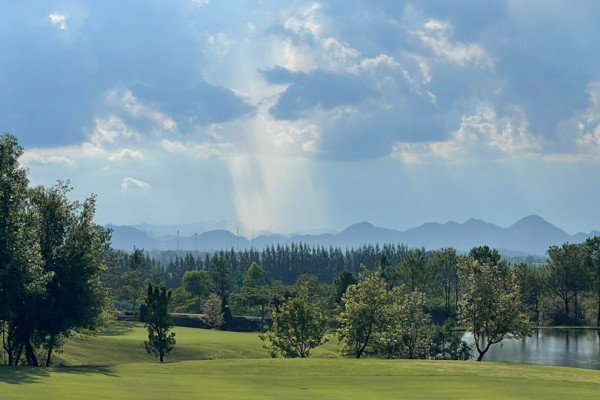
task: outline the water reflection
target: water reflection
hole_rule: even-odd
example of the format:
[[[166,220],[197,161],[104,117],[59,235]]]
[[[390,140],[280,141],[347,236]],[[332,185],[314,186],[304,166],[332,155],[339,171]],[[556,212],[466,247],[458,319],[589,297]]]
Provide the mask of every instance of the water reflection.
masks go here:
[[[596,369],[600,370],[600,331],[591,330],[550,328],[548,329],[536,329],[529,338],[521,340],[506,340],[499,344],[493,345],[484,357],[484,361],[495,361],[553,365]],[[470,333],[466,333],[463,339],[472,344],[474,339]]]

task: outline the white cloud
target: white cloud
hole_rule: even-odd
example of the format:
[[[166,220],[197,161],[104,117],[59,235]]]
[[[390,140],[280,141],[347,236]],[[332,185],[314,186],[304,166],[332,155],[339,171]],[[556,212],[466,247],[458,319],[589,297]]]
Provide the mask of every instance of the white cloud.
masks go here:
[[[298,34],[309,34],[316,37],[320,36],[323,29],[322,26],[322,22],[318,12],[321,8],[321,5],[317,3],[311,3],[308,7],[304,7],[292,16],[286,19],[283,25],[284,28]]]
[[[161,147],[168,152],[173,154],[176,153],[182,153],[187,151],[188,149],[184,144],[179,141],[174,141],[166,140],[166,139],[161,141]]]
[[[230,49],[236,42],[235,40],[230,38],[225,32],[220,32],[215,35],[210,35],[207,40],[208,46],[209,44],[211,51],[220,59],[218,60],[223,60],[228,53],[229,53]]]
[[[48,16],[48,19],[49,17],[51,23],[55,26],[62,30],[67,30],[68,28],[67,22],[68,18],[67,14],[53,13]]]
[[[143,155],[141,151],[137,150],[126,149],[122,149],[110,155],[108,158],[109,161],[117,161],[125,159],[136,160],[138,160],[143,159]]]
[[[130,90],[121,91],[117,90],[110,90],[106,93],[106,97],[109,102],[121,108],[133,116],[145,118],[156,124],[159,129],[170,131],[174,131],[178,128],[176,122],[170,117],[152,108],[141,103],[133,94]]]
[[[522,157],[540,154],[542,147],[542,142],[540,138],[531,134],[528,130],[528,122],[520,109],[514,108],[509,115],[498,116],[494,108],[488,105],[481,105],[475,114],[462,116],[460,127],[445,141],[417,143],[409,143],[399,142],[392,147],[392,156],[401,160],[406,163],[418,163],[428,159],[440,159],[448,161],[457,161],[473,159],[496,159]]]
[[[75,164],[72,160],[65,156],[52,154],[51,152],[42,150],[26,150],[21,157],[21,161],[26,164],[61,164],[69,166]]]
[[[205,160],[215,157],[219,158],[225,156],[227,150],[231,149],[233,146],[228,143],[187,143],[185,144],[179,141],[172,141],[164,139],[160,143],[162,148],[169,153],[174,154],[186,154],[195,158]]]
[[[123,190],[128,190],[134,188],[136,188],[146,190],[150,189],[150,185],[147,183],[143,181],[134,178],[128,177],[123,179],[121,185],[120,185]]]
[[[203,7],[209,4],[209,0],[192,0],[192,3],[198,8]]]
[[[96,145],[100,145],[104,143],[113,143],[120,137],[130,138],[135,136],[134,132],[119,118],[113,115],[106,118],[99,118],[95,119],[95,124],[94,129],[90,137],[90,141]]]
[[[76,164],[80,160],[99,158],[106,156],[106,152],[102,147],[93,143],[85,142],[80,145],[74,146],[68,146],[53,148],[33,148],[25,151],[21,159],[24,163],[39,164],[61,164],[70,166]]]
[[[490,55],[486,52],[484,48],[475,43],[466,43],[452,42],[453,28],[449,22],[431,19],[423,25],[422,29],[413,32],[421,41],[425,45],[439,57],[455,64],[463,66],[470,64],[483,68],[494,69],[494,63]]]

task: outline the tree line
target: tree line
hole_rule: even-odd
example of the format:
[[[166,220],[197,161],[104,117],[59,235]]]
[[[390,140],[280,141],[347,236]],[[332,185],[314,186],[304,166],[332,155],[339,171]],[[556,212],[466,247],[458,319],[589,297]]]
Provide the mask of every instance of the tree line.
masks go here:
[[[175,342],[168,330],[170,318],[165,312],[201,313],[207,326],[222,329],[232,329],[235,315],[256,319],[270,355],[308,356],[313,345],[322,344],[324,329],[335,330],[346,354],[359,357],[366,353],[384,357],[431,358],[463,358],[468,351],[452,327],[458,324],[475,334],[475,346],[480,360],[490,346],[508,337],[526,336],[529,325],[600,325],[600,238],[591,238],[582,243],[550,247],[545,265],[506,262],[495,249],[480,245],[464,255],[451,248],[437,250],[411,249],[400,244],[368,245],[352,249],[294,244],[263,249],[226,250],[209,253],[150,252],[134,248],[130,254],[110,248],[110,232],[94,223],[95,196],[80,202],[69,200],[70,183],[61,181],[50,187],[30,187],[26,170],[17,162],[23,151],[13,135],[0,136],[0,329],[3,361],[8,364],[51,365],[52,357],[71,334],[95,332],[117,311],[145,317],[149,332],[146,348],[162,359]],[[312,337],[311,343],[286,343],[279,338],[284,337]]]
[[[221,251],[210,253],[194,253],[162,252],[152,255],[139,249],[134,252],[140,262],[132,262],[132,255],[122,252],[115,252],[117,260],[108,271],[110,286],[123,310],[126,304],[134,305],[143,292],[145,282],[160,283],[173,290],[172,310],[183,312],[202,312],[202,305],[212,293],[220,297],[228,309],[238,314],[252,313],[264,319],[268,302],[266,288],[276,297],[287,291],[300,279],[314,279],[323,297],[323,307],[330,310],[335,308],[336,282],[351,275],[356,279],[363,266],[371,270],[380,269],[383,278],[392,286],[402,283],[411,291],[417,290],[425,294],[427,309],[436,323],[442,324],[448,320],[456,320],[460,295],[465,286],[461,279],[458,266],[465,259],[470,257],[499,266],[502,271],[512,270],[519,280],[521,298],[534,325],[600,326],[600,238],[595,237],[578,244],[569,243],[549,247],[545,264],[511,263],[502,258],[497,250],[482,245],[471,250],[472,254],[463,254],[452,248],[435,250],[411,249],[399,244],[368,245],[355,249],[328,248],[304,245],[273,246],[263,250]],[[251,294],[242,280],[252,264],[259,265],[264,273],[264,287],[260,290],[254,288]],[[324,267],[326,271],[319,271],[315,265]]]

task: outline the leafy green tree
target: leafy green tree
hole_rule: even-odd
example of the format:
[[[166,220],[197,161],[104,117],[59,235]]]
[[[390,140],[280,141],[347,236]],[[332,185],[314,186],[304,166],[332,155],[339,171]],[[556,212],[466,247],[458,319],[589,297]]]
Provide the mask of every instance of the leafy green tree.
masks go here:
[[[221,306],[221,299],[215,294],[211,294],[203,304],[204,319],[208,326],[214,329],[220,328],[224,322],[223,314]]]
[[[591,278],[592,291],[596,299],[596,326],[600,328],[600,237],[596,236],[595,237],[586,239],[585,245],[587,250],[587,265]]]
[[[231,323],[232,317],[231,311],[229,305],[229,299],[233,286],[233,279],[231,266],[225,257],[215,254],[210,261],[209,270],[210,275],[213,281],[215,293],[218,295],[221,300],[222,309],[224,320],[224,328],[227,330]]]
[[[482,264],[471,257],[462,261],[459,267],[460,280],[464,283],[464,289],[459,304],[459,322],[473,334],[478,356],[477,361],[481,361],[491,345],[499,343],[503,340],[512,338],[520,339],[530,335],[530,323],[521,297],[517,277],[513,274],[505,277],[499,268],[488,263]]]
[[[193,312],[200,313],[204,302],[214,290],[214,284],[208,271],[204,270],[192,270],[185,272],[182,278],[182,286],[195,300],[195,304]]]
[[[295,358],[296,357],[305,358],[309,357],[311,350],[321,345],[327,341],[325,337],[326,325],[326,320],[323,314],[317,305],[309,301],[307,289],[303,287],[296,296],[290,299],[281,307],[280,311],[273,311],[273,323],[270,330],[258,336],[266,342],[265,347],[273,357],[279,353],[285,357]]]
[[[450,315],[452,311],[456,311],[458,300],[458,292],[459,288],[457,267],[459,258],[454,248],[448,248],[436,251],[430,261],[430,268],[434,276],[441,286],[442,288],[444,300],[444,304],[446,315]],[[452,301],[452,295],[454,295],[454,301]]]
[[[541,304],[541,300],[545,290],[545,273],[544,269],[531,266],[522,262],[513,266],[512,268],[517,277],[521,291],[522,300],[528,308],[531,321],[538,326],[540,325]]]
[[[469,257],[477,261],[481,264],[497,265],[501,262],[501,257],[498,251],[486,245],[482,246],[478,246],[473,248],[469,251]]]
[[[430,345],[432,327],[431,316],[425,312],[425,306],[426,302],[425,293],[416,291],[404,295],[399,315],[400,319],[400,331],[404,357],[410,359],[427,357],[427,351]]]
[[[337,336],[342,346],[342,352],[360,358],[366,350],[373,342],[377,342],[378,336],[385,332],[389,322],[389,307],[392,298],[386,287],[385,282],[378,271],[373,272],[365,269],[360,275],[358,284],[349,286],[342,298],[343,308],[338,318],[341,327],[337,330]]]
[[[37,222],[30,211],[30,203],[28,187],[27,170],[19,165],[18,159],[24,151],[14,136],[5,134],[0,137],[0,322],[4,336],[3,347],[8,356],[8,364],[14,366],[19,363],[24,350],[28,365],[38,365],[37,357],[31,341],[35,328],[35,321],[32,317],[36,304],[41,303],[46,290],[46,284],[52,276],[44,271],[36,234]]]
[[[129,268],[120,276],[121,284],[121,297],[122,297],[131,301],[131,312],[135,311],[137,302],[143,294],[143,289],[145,285],[143,266],[144,254],[143,250],[135,247],[132,253],[128,258]]]
[[[257,287],[264,286],[268,284],[268,280],[266,274],[264,270],[258,263],[253,261],[246,272],[243,281],[243,288]]]
[[[401,278],[401,282],[405,284],[406,290],[409,292],[413,292],[417,290],[424,291],[427,280],[427,261],[425,249],[410,249],[405,255],[399,267],[399,271]]]
[[[108,294],[101,282],[101,273],[104,267],[102,257],[109,244],[110,236],[108,231],[93,222],[95,211],[95,197],[89,198],[82,203],[69,201],[67,195],[70,189],[67,182],[60,182],[49,189],[38,187],[32,191],[32,208],[37,218],[39,245],[44,265],[44,270],[51,278],[47,283],[43,301],[35,303],[35,312],[32,317],[38,335],[47,351],[46,366],[50,366],[52,351],[60,349],[61,337],[68,337],[72,331],[92,331],[97,329],[108,319]]]
[[[377,352],[388,358],[406,358],[413,359],[418,358],[423,359],[427,357],[430,344],[432,325],[430,315],[425,312],[425,295],[421,292],[414,292],[402,294],[403,287],[396,287],[390,293],[390,303],[381,307],[387,314],[386,327],[377,335],[375,346]]]
[[[551,246],[548,251],[549,260],[546,266],[546,281],[549,289],[562,300],[564,307],[564,317],[558,322],[578,324],[580,311],[579,306],[579,295],[587,288],[589,280],[589,271],[586,267],[587,256],[586,247],[580,244],[574,244],[566,243],[561,246]],[[574,305],[574,314],[571,318],[571,304]]]
[[[341,303],[343,295],[344,295],[347,289],[350,285],[354,285],[358,283],[357,279],[351,272],[347,271],[343,271],[334,279],[335,295],[335,299],[336,303]]]
[[[442,326],[437,326],[433,329],[429,351],[429,358],[436,360],[469,360],[471,356],[472,347],[462,340],[462,336],[461,331],[455,331],[453,326],[451,323],[447,323]]]
[[[175,333],[170,331],[173,325],[172,320],[168,312],[170,297],[171,299],[171,291],[167,291],[163,286],[152,286],[152,284],[148,284],[147,295],[145,301],[147,308],[147,322],[144,324],[148,332],[148,340],[144,342],[147,353],[152,353],[159,359],[161,363],[164,361],[164,356],[170,352],[174,348],[175,342]]]

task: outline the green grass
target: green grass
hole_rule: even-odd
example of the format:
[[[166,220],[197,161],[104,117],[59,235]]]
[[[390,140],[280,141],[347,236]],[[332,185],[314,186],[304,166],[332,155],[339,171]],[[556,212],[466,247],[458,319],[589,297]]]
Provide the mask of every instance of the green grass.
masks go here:
[[[600,371],[555,367],[492,363],[364,359],[360,360],[339,358],[335,340],[315,351],[312,359],[269,359],[256,334],[221,332],[176,327],[177,346],[166,364],[160,364],[151,356],[147,355],[143,347],[145,332],[141,325],[120,323],[98,337],[70,339],[60,360],[67,366],[54,368],[0,368],[0,396],[1,400],[29,398],[60,399],[82,398],[111,399],[199,398],[206,399],[452,399],[598,399],[600,392]]]

